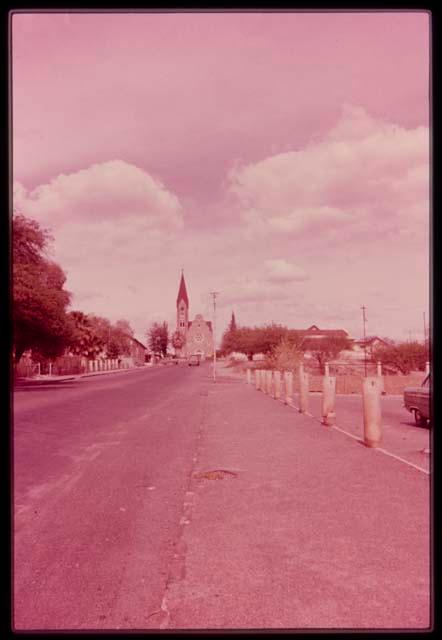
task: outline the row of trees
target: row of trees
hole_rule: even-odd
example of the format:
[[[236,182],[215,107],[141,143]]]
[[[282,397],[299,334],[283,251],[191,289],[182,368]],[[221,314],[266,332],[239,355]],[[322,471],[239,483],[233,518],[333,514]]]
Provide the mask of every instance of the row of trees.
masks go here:
[[[323,373],[325,367],[325,363],[338,358],[341,352],[352,348],[352,340],[344,336],[335,336],[316,338],[302,337],[297,330],[292,330],[274,323],[260,327],[238,327],[233,313],[229,326],[222,337],[221,354],[227,355],[233,352],[238,352],[247,356],[250,361],[255,354],[261,353],[266,355],[269,362],[287,369],[296,364],[307,350]],[[369,354],[368,359],[373,362],[380,362],[386,367],[407,375],[412,370],[424,370],[429,357],[428,347],[418,342],[404,342],[396,343],[388,340],[388,343],[375,349]]]
[[[18,213],[14,215],[12,229],[13,287],[13,319],[14,359],[17,363],[25,351],[32,349],[33,359],[38,360],[51,359],[61,355],[67,347],[73,353],[93,359],[104,350],[110,359],[130,354],[133,331],[129,323],[123,319],[113,324],[105,318],[75,310],[68,311],[71,295],[64,287],[66,280],[65,274],[60,266],[48,257],[48,249],[53,238],[47,230],[42,229],[37,222]]]
[[[351,342],[347,337],[333,336],[319,339],[313,338],[303,338],[298,331],[289,329],[284,326],[274,323],[260,327],[238,327],[233,313],[232,318],[228,328],[222,338],[221,352],[226,355],[232,352],[244,353],[251,361],[254,355],[261,353],[266,355],[270,358],[281,357],[283,352],[290,355],[291,360],[298,359],[305,351],[309,351],[322,370],[326,362],[337,357],[341,351],[351,348]]]
[[[389,341],[389,344],[375,348],[372,353],[371,360],[377,362],[381,362],[384,367],[401,373],[406,375],[412,371],[424,371],[426,363],[429,359],[429,348],[427,344],[423,344],[416,341],[398,342]]]

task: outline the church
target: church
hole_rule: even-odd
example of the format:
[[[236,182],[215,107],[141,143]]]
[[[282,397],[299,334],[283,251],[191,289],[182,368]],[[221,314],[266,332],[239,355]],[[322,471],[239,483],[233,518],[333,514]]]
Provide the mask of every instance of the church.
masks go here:
[[[212,322],[204,320],[202,314],[197,314],[192,322],[189,319],[189,301],[183,272],[182,272],[176,304],[177,314],[177,320],[176,329],[172,341],[177,357],[188,357],[195,354],[200,356],[202,360],[213,357],[213,341]]]

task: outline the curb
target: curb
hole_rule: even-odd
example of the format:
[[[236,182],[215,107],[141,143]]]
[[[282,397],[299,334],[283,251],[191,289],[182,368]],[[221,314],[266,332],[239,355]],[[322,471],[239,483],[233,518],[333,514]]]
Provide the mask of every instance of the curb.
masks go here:
[[[72,375],[74,376],[67,376],[40,378],[25,378],[19,379],[14,382],[14,388],[18,388],[26,386],[33,386],[53,384],[61,384],[65,382],[77,380],[82,378],[119,373],[125,373],[139,369],[142,367],[133,367],[128,369],[118,369],[106,371],[94,372]]]

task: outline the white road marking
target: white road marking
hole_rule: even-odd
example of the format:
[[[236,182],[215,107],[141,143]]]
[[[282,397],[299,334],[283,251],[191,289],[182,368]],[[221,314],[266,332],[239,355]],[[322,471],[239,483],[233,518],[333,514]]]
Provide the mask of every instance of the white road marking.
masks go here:
[[[429,471],[414,464],[404,459],[381,448],[377,448],[377,450],[398,460],[404,462],[404,463],[417,469],[428,475],[430,474],[430,471]]]
[[[337,430],[354,439],[359,441],[363,441],[362,440],[361,438],[354,435],[334,425],[332,428]]]

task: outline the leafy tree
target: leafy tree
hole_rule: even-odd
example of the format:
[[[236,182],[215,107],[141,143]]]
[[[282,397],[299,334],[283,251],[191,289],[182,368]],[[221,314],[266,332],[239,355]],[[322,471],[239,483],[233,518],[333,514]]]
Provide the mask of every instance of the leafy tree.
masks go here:
[[[175,350],[179,350],[182,349],[185,343],[185,336],[180,331],[176,330],[173,334],[171,339],[172,345],[175,349]]]
[[[105,319],[92,315],[88,315],[80,311],[71,311],[69,314],[70,320],[73,326],[72,337],[69,347],[72,353],[93,359],[97,357],[99,353],[103,351],[108,341],[108,336],[110,329],[110,323]]]
[[[278,344],[283,337],[287,335],[287,329],[280,325],[273,324],[262,327],[240,327],[234,330],[228,328],[223,336],[221,349],[223,353],[227,354],[235,351],[246,354],[251,361],[254,355],[258,353],[266,353],[270,354],[271,350]]]
[[[403,342],[380,346],[373,349],[372,356],[373,360],[381,362],[384,366],[389,367],[405,375],[414,370],[425,370],[425,364],[429,359],[428,346],[415,341],[412,342]]]
[[[115,358],[123,355],[128,357],[131,353],[131,339],[134,333],[128,321],[123,319],[116,322],[115,325],[110,328],[109,341],[107,347],[107,353],[110,358]]]
[[[323,374],[325,370],[325,363],[330,360],[336,359],[339,355],[341,351],[346,350],[351,348],[351,340],[345,336],[335,336],[313,338],[305,338],[302,342],[302,350],[310,353],[317,362]]]
[[[60,266],[45,256],[49,241],[53,239],[47,230],[43,230],[37,222],[17,213],[13,218],[12,231],[13,285],[13,308],[14,354],[16,363],[25,351],[31,349],[42,356],[51,358],[61,354],[71,338],[71,329],[66,310],[70,301],[70,293],[64,289],[66,277]]]
[[[166,356],[167,354],[167,349],[169,342],[169,337],[168,326],[167,322],[160,323],[154,322],[151,326],[147,333],[148,341],[149,346],[152,352],[156,354]]]

